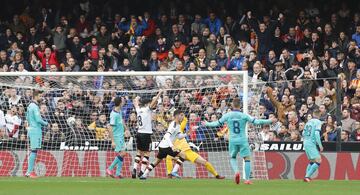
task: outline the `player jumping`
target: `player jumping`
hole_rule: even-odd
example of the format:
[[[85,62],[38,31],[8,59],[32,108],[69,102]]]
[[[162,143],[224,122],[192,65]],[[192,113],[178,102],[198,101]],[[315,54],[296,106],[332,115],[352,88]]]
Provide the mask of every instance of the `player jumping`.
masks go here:
[[[322,153],[323,149],[323,148],[320,137],[321,127],[322,123],[319,119],[321,114],[319,110],[315,110],[312,115],[313,118],[306,123],[303,133],[303,141],[305,152],[310,162],[309,163],[306,170],[306,174],[304,180],[304,182],[309,182],[311,181],[311,177],[314,173],[319,167],[321,162],[321,156],[319,150],[317,149],[317,145]]]
[[[221,117],[218,121],[212,122],[203,122],[203,125],[210,127],[214,127],[221,126],[226,122],[229,129],[229,151],[231,159],[230,158],[230,163],[235,173],[235,180],[236,184],[240,184],[240,176],[237,159],[237,154],[240,153],[240,157],[244,158],[245,164],[245,179],[244,184],[253,184],[250,180],[251,165],[250,158],[251,153],[246,132],[246,126],[247,122],[254,123],[252,124],[258,125],[271,124],[273,120],[256,119],[248,115],[241,112],[240,109],[240,98],[234,98],[232,104],[233,111],[227,113]]]
[[[139,173],[139,177],[143,174],[145,170],[148,165],[150,153],[150,146],[152,141],[151,136],[153,132],[152,123],[152,112],[151,110],[155,108],[157,104],[157,102],[163,91],[161,89],[156,97],[152,99],[148,99],[136,97],[133,102],[137,115],[137,119],[138,129],[136,137],[137,149],[137,153],[134,162],[132,174],[132,178],[136,178],[137,171],[138,165],[142,161],[141,169]]]
[[[30,142],[30,147],[31,151],[28,160],[28,166],[27,171],[25,175],[26,177],[35,178],[37,177],[34,171],[33,170],[35,165],[37,153],[40,148],[41,150],[42,138],[42,125],[44,126],[48,125],[48,123],[42,119],[39,108],[38,104],[40,103],[42,97],[42,93],[39,91],[34,91],[33,94],[33,100],[29,105],[27,108],[26,117],[26,119],[28,123],[28,135]]]
[[[155,162],[150,164],[144,173],[140,178],[141,179],[146,179],[151,171],[165,158],[169,155],[170,156],[175,157],[179,157],[177,161],[178,166],[176,167],[178,168],[181,166],[184,161],[185,157],[186,157],[184,153],[179,150],[176,150],[173,143],[177,139],[181,139],[186,137],[187,135],[180,132],[180,123],[183,119],[184,118],[184,114],[183,112],[179,110],[175,110],[173,115],[174,117],[174,121],[170,123],[168,129],[163,138],[160,142],[159,145],[159,152],[156,158]],[[177,172],[179,170],[174,169],[174,172]]]
[[[225,177],[219,175],[211,163],[206,160],[201,156],[197,153],[192,150],[187,141],[185,138],[181,138],[183,139],[176,139],[174,143],[174,147],[184,152],[186,158],[185,159],[195,164],[199,164],[205,166],[206,169],[218,179],[224,179]],[[172,160],[174,159],[170,156],[166,156],[166,164],[167,172],[170,177],[174,176],[175,177],[180,178],[179,174],[173,170],[178,170],[180,165],[178,163],[173,167]],[[184,133],[187,122],[188,121],[186,117],[184,117],[183,121],[181,122],[180,129],[180,133]]]
[[[123,162],[124,156],[126,155],[125,148],[124,129],[124,125],[122,116],[121,112],[122,100],[119,96],[114,99],[114,103],[115,107],[110,114],[110,125],[111,127],[109,133],[110,131],[110,135],[112,142],[112,148],[114,148],[117,155],[111,165],[106,169],[106,173],[110,176],[114,178],[122,178],[121,173]],[[113,170],[116,165],[117,165],[116,173],[114,174]]]

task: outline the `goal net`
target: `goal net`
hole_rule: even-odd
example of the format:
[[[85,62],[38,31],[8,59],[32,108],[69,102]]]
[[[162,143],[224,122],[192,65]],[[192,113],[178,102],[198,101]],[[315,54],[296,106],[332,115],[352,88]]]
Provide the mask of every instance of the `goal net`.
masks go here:
[[[228,130],[226,126],[217,128],[208,128],[201,126],[201,120],[214,121],[230,110],[232,98],[239,97],[243,103],[243,112],[256,116],[263,83],[249,83],[247,72],[119,72],[39,73],[0,73],[0,88],[1,92],[0,101],[0,164],[0,176],[23,176],[27,168],[27,158],[29,151],[25,114],[27,107],[31,100],[33,90],[38,89],[45,92],[43,99],[39,105],[41,114],[44,120],[48,121],[50,125],[42,128],[42,147],[37,156],[35,171],[38,176],[90,176],[95,177],[106,176],[105,169],[109,166],[116,155],[112,148],[109,133],[109,115],[113,107],[112,99],[117,96],[125,98],[125,104],[122,108],[126,129],[125,135],[127,155],[124,159],[124,165],[122,171],[123,177],[130,177],[136,150],[136,138],[137,118],[132,102],[137,95],[143,98],[153,98],[157,93],[159,89],[165,89],[165,93],[160,97],[156,108],[152,114],[152,123],[153,128],[151,162],[157,152],[155,146],[162,138],[172,118],[172,112],[176,109],[183,110],[188,120],[186,131],[190,131],[187,139],[192,149],[213,164],[219,174],[224,175],[229,178],[233,176],[229,161],[228,146]],[[265,155],[263,151],[253,151],[252,164],[252,177],[256,179],[268,179]],[[184,177],[201,178],[212,177],[203,166],[185,162],[179,173]],[[256,148],[262,143],[258,127],[248,126],[250,144]],[[150,176],[161,178],[167,176],[165,162],[162,162]]]

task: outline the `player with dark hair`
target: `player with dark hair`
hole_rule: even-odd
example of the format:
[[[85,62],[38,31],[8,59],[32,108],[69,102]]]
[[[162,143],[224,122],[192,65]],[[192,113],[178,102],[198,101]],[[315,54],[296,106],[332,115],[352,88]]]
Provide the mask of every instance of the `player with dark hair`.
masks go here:
[[[176,167],[179,168],[185,160],[186,156],[185,157],[185,153],[175,149],[174,144],[175,140],[185,138],[187,135],[180,132],[180,124],[184,117],[184,113],[183,112],[179,110],[175,110],[173,115],[174,119],[169,125],[168,129],[163,138],[160,142],[158,146],[159,148],[159,152],[154,163],[151,163],[147,168],[143,175],[139,178],[142,179],[146,179],[151,171],[165,158],[169,155],[169,156],[174,157],[179,157],[176,163],[180,165]],[[179,171],[175,169],[174,172],[175,172]]]
[[[117,97],[114,99],[114,103],[115,107],[110,114],[110,137],[112,141],[112,148],[114,148],[117,155],[108,169],[106,169],[107,174],[114,178],[122,178],[122,176],[120,175],[124,159],[123,159],[126,154],[125,149],[124,127],[124,124],[121,111],[122,102],[123,102],[121,97]],[[113,169],[116,165],[117,167],[116,172],[114,175]]]
[[[41,150],[42,138],[42,126],[44,126],[48,125],[48,122],[44,121],[41,116],[39,106],[39,104],[42,98],[42,92],[36,90],[36,91],[33,92],[33,99],[32,101],[27,108],[26,117],[26,119],[28,123],[28,135],[30,142],[30,147],[31,151],[28,160],[28,166],[27,171],[25,175],[26,177],[35,178],[37,177],[36,174],[33,170],[35,165],[37,153],[40,148]]]
[[[132,174],[132,178],[136,178],[138,164],[141,162],[141,169],[139,173],[139,177],[143,174],[145,170],[148,165],[150,152],[150,146],[152,141],[151,136],[153,132],[152,121],[152,109],[156,108],[157,102],[163,91],[161,89],[153,99],[144,97],[140,98],[139,96],[135,98],[133,103],[136,111],[137,117],[137,133],[136,137],[137,149],[137,153],[134,162]]]

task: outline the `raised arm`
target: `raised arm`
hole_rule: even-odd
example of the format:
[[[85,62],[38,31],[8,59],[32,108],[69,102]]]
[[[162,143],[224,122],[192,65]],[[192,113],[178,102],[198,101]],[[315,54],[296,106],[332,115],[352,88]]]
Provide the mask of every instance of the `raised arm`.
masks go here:
[[[269,86],[266,92],[272,104],[277,107],[280,102],[275,99],[273,95],[273,89],[270,87]]]
[[[252,118],[251,119],[251,120],[247,122],[249,122],[256,125],[262,125],[271,124],[272,122],[272,120],[268,119],[258,119]]]
[[[180,132],[184,133],[185,131],[186,126],[188,121],[187,117],[184,117],[184,118],[180,125]]]
[[[157,104],[157,102],[163,92],[163,90],[159,90],[158,94],[155,96],[149,106],[151,109],[155,108]]]

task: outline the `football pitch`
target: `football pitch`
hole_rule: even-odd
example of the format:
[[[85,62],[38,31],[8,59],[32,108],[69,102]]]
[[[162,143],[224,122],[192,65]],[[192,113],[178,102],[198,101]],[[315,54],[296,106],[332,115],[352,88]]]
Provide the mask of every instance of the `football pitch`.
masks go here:
[[[0,178],[0,195],[73,195],[162,195],[173,194],[180,195],[184,194],[195,195],[234,195],[238,194],[249,195],[294,195],[298,194],[313,195],[335,195],[360,194],[360,181],[314,181],[311,183],[305,183],[299,180],[282,180],[260,181],[254,181],[254,185],[235,185],[233,181],[229,179],[224,180],[206,179],[149,179],[144,181],[128,179],[116,180],[108,178],[39,178],[34,180],[25,178],[11,178]]]

